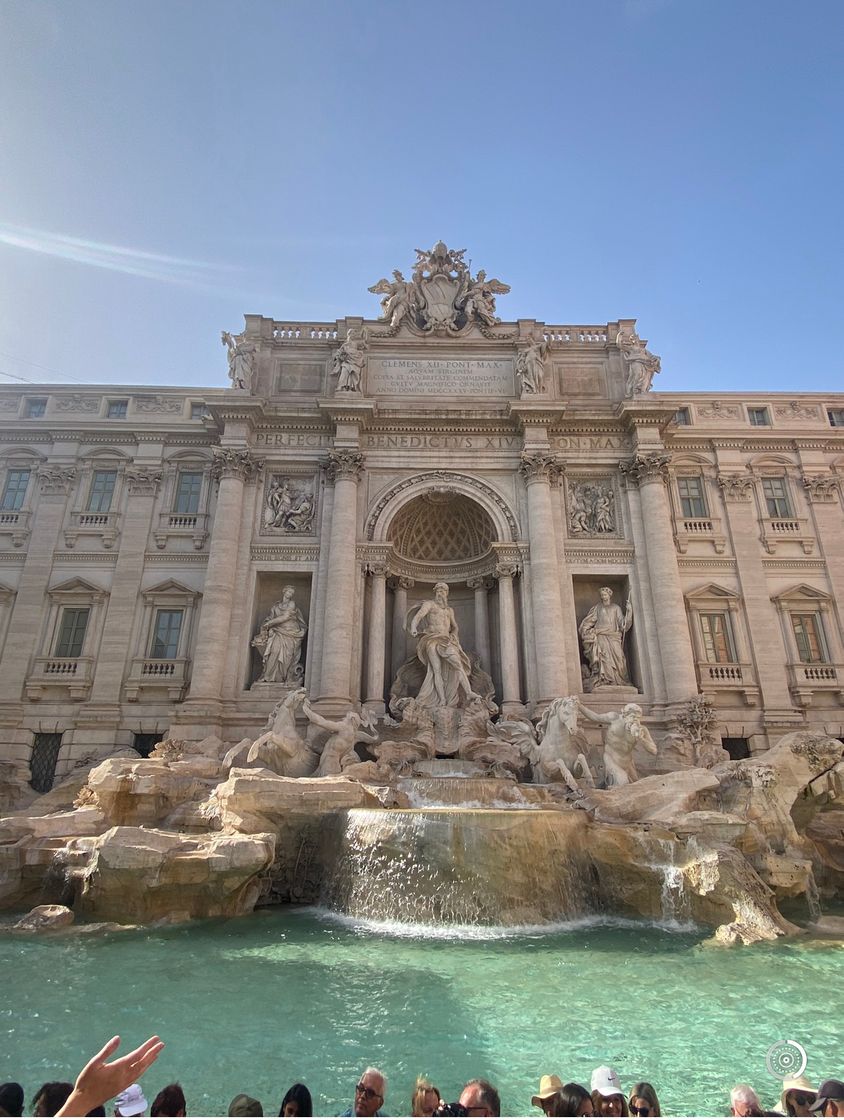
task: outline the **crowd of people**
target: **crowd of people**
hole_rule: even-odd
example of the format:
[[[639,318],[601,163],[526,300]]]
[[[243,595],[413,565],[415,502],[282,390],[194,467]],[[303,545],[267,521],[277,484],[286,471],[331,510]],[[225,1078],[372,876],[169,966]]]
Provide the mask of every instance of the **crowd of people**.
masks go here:
[[[108,1062],[120,1044],[116,1036],[88,1062],[73,1085],[69,1082],[46,1082],[32,1096],[30,1116],[106,1116],[105,1105],[110,1102],[114,1117],[186,1117],[189,1105],[178,1082],[162,1087],[150,1104],[138,1080],[153,1063],[165,1045],[156,1035],[124,1057]],[[563,1083],[557,1075],[544,1075],[530,1105],[547,1117],[659,1117],[663,1115],[658,1095],[650,1082],[640,1081],[624,1092],[618,1073],[607,1065],[593,1070],[589,1089],[576,1082]],[[366,1067],[350,1094],[351,1104],[340,1116],[377,1117],[392,1115],[420,1117],[454,1116],[493,1117],[502,1116],[499,1092],[488,1080],[474,1078],[464,1085],[456,1100],[450,1102],[429,1079],[418,1077],[409,1099],[409,1108],[386,1112],[387,1078],[379,1069]],[[765,1111],[757,1094],[749,1084],[735,1085],[730,1094],[728,1115],[739,1117],[786,1116],[844,1117],[844,1081],[829,1078],[816,1089],[807,1079],[800,1077],[785,1081],[775,1110]],[[278,1116],[301,1117],[314,1115],[311,1093],[305,1085],[297,1082],[282,1096]],[[25,1093],[16,1081],[0,1085],[0,1116],[24,1116]],[[242,1092],[233,1098],[228,1108],[229,1117],[275,1115],[274,1106],[266,1112],[260,1101]],[[722,1115],[726,1100],[706,1115]],[[526,1115],[521,1112],[507,1111],[505,1115]]]

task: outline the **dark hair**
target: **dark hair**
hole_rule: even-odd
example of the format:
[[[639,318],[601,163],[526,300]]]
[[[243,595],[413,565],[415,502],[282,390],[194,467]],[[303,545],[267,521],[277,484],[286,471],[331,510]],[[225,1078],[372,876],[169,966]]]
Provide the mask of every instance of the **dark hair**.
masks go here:
[[[651,1115],[658,1117],[662,1115],[658,1098],[655,1090],[651,1083],[645,1082],[637,1082],[629,1094],[628,1101],[630,1105],[635,1098],[640,1098],[647,1101],[651,1109]]]
[[[573,1117],[577,1115],[584,1101],[591,1098],[589,1091],[580,1084],[571,1082],[566,1084],[553,1095],[553,1108],[550,1115],[557,1117]]]
[[[32,1102],[33,1114],[40,1101],[43,1107],[39,1114],[45,1116],[55,1116],[56,1112],[65,1104],[73,1089],[73,1085],[68,1082],[49,1082],[43,1084],[34,1095]]]
[[[106,1113],[104,1105],[101,1105],[96,1107],[87,1113],[86,1112],[86,1117],[105,1117]]]
[[[282,1100],[279,1112],[279,1116],[284,1115],[285,1106],[290,1102],[295,1102],[298,1107],[298,1115],[311,1117],[313,1114],[313,1107],[311,1094],[307,1087],[301,1083],[294,1083],[287,1091]]]
[[[179,1083],[173,1083],[164,1087],[157,1095],[153,1101],[150,1112],[151,1117],[161,1116],[168,1117],[176,1117],[181,1112],[186,1114],[186,1100],[182,1089]]]
[[[596,1115],[603,1115],[601,1105],[602,1101],[609,1098],[595,1089],[591,1094],[591,1098],[593,1103],[593,1108]],[[620,1097],[622,1104],[622,1110],[621,1115],[626,1117],[629,1116],[629,1112],[627,1100],[621,1091],[617,1093],[610,1094],[610,1096],[616,1096]]]
[[[472,1079],[464,1085],[464,1090],[472,1086],[477,1086],[480,1090],[478,1101],[480,1106],[489,1109],[493,1116],[501,1116],[500,1096],[496,1088],[489,1082],[483,1079]]]
[[[7,1116],[22,1116],[25,1098],[24,1091],[21,1084],[14,1082],[0,1084],[0,1111]]]

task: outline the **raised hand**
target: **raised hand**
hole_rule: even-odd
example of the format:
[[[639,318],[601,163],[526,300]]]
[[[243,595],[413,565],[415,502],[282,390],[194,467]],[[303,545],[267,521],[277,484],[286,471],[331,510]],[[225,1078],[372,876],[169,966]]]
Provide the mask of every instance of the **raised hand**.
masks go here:
[[[88,1062],[78,1076],[72,1092],[56,1116],[84,1116],[94,1108],[104,1104],[139,1079],[158,1057],[165,1044],[157,1036],[153,1036],[125,1056],[108,1064],[107,1060],[120,1046],[120,1036],[115,1036],[96,1054]]]

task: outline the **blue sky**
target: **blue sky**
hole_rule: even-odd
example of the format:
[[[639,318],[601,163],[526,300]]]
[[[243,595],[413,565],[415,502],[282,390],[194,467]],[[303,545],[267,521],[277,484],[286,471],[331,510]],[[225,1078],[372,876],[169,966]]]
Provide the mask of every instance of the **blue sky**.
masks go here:
[[[226,364],[219,331],[240,329],[246,311],[294,320],[377,314],[377,300],[365,288],[441,237],[513,289],[498,305],[503,318],[533,317],[551,323],[596,323],[633,316],[664,364],[654,388],[665,390],[842,390],[842,370],[842,143],[844,3],[770,0],[584,0],[561,2],[346,3],[191,0],[0,0],[0,370],[31,380],[224,386]]]

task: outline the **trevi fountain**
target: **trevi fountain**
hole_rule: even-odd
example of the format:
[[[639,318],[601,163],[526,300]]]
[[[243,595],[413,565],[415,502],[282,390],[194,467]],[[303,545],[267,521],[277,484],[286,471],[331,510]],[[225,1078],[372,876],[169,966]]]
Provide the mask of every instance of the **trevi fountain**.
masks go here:
[[[449,1094],[472,1075],[500,1082],[511,1114],[528,1110],[529,1088],[550,1068],[578,1081],[603,1062],[622,1068],[624,1080],[664,1080],[673,1111],[708,1112],[735,1081],[764,1082],[766,1048],[781,1038],[803,1038],[815,1077],[836,1075],[835,970],[841,944],[843,742],[798,711],[758,723],[752,750],[731,758],[722,713],[735,701],[696,674],[685,618],[669,598],[680,593],[678,572],[647,537],[665,511],[663,450],[635,446],[620,475],[637,508],[633,537],[645,539],[652,588],[623,573],[621,490],[606,471],[567,486],[564,524],[552,501],[555,470],[555,330],[532,328],[515,341],[495,315],[495,297],[507,291],[440,243],[421,257],[413,280],[381,281],[382,318],[320,336],[335,439],[329,454],[334,518],[304,472],[268,473],[258,520],[263,540],[294,540],[320,531],[329,556],[314,569],[321,611],[296,565],[258,572],[253,624],[235,639],[251,675],[231,719],[217,716],[237,607],[222,611],[213,541],[189,694],[147,758],[124,744],[99,744],[69,764],[52,789],[39,795],[8,765],[0,789],[8,812],[0,822],[0,900],[8,913],[2,941],[10,1075],[82,1060],[77,1020],[98,1021],[98,1036],[161,1033],[175,1055],[158,1080],[179,1077],[208,1114],[241,1089],[274,1100],[297,1077],[313,1084],[322,1111],[339,1112],[361,1068],[379,1064],[397,1084],[428,1071]],[[413,472],[365,511],[355,495],[363,464],[360,439],[380,393],[408,405],[382,354],[408,346],[468,347],[512,353],[512,429],[523,433],[511,473],[526,489],[527,541],[461,465]],[[261,395],[261,350],[292,334],[252,327],[241,337],[224,333],[232,387],[219,395],[227,432]],[[660,365],[628,323],[602,341],[623,407],[651,408],[650,382]],[[612,560],[561,584],[562,540],[603,542],[615,541]],[[219,519],[227,481],[252,484],[247,448],[224,446],[217,471]],[[401,564],[424,533],[425,556],[410,579]],[[462,391],[445,376],[440,390],[462,416]],[[226,1074],[212,1057],[223,1043],[233,1059]],[[356,552],[357,519],[373,528]]]

